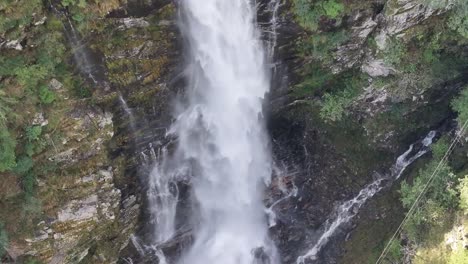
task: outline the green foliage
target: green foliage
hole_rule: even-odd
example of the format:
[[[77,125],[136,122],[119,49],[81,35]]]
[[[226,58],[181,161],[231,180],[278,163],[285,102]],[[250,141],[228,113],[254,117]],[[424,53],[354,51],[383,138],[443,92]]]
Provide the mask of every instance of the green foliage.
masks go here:
[[[353,101],[355,93],[349,90],[345,90],[336,94],[325,93],[324,97],[324,101],[320,113],[321,118],[327,121],[340,121],[345,113],[345,110]]]
[[[65,54],[66,48],[64,44],[64,40],[61,31],[53,31],[47,33],[40,37],[37,41],[39,48],[37,51],[37,63],[47,69],[51,74],[55,69],[58,64],[62,63]]]
[[[329,0],[322,3],[324,4],[321,5],[325,12],[325,15],[331,18],[337,18],[344,10],[344,6],[342,3],[338,2],[335,0]]]
[[[331,51],[335,50],[342,44],[346,42],[349,38],[349,34],[345,31],[338,31],[334,32],[330,32],[326,33],[314,34],[307,39],[302,42],[301,48],[302,56],[307,57],[311,57],[317,60],[328,62],[332,61]]]
[[[401,63],[402,59],[406,54],[406,46],[400,41],[396,39],[389,39],[388,42],[388,46],[386,50],[384,52],[384,59],[386,62],[395,66],[399,65]]]
[[[49,74],[49,72],[47,68],[43,66],[36,64],[34,65],[28,66],[24,66],[17,69],[15,73],[17,77],[18,83],[22,85],[31,89],[36,87],[39,83],[41,81],[45,79]]]
[[[25,174],[33,168],[33,161],[31,157],[29,156],[21,156],[16,163],[16,166],[13,171],[18,174],[23,175]]]
[[[66,7],[75,5],[82,8],[86,7],[86,0],[61,0],[62,5]]]
[[[442,138],[432,146],[433,154],[433,160],[423,168],[419,170],[411,185],[406,181],[402,182],[400,190],[402,204],[407,210],[412,206],[431,178],[432,179],[417,207],[404,229],[412,241],[417,242],[423,241],[427,236],[427,232],[433,228],[445,224],[448,211],[455,211],[458,207],[459,202],[456,176],[449,165],[444,163],[439,166],[439,162],[449,147],[448,139]],[[433,175],[436,170],[438,168],[437,173]]]
[[[448,21],[448,27],[453,30],[457,32],[457,33],[464,38],[468,39],[468,2],[465,0],[456,0],[455,3],[452,13]]]
[[[448,165],[444,164],[439,167],[438,173],[434,177],[425,195],[425,199],[429,199],[434,201],[446,208],[457,208],[457,193],[454,187],[456,176],[452,173],[451,169]],[[409,185],[406,181],[402,183],[401,190],[402,199],[401,200],[405,208],[410,208],[415,201],[417,197],[421,192],[438,165],[438,161],[434,160],[423,169],[421,169],[411,185]]]
[[[9,241],[7,233],[4,228],[4,225],[1,221],[0,224],[0,261],[1,259],[1,258],[5,253],[8,246]]]
[[[466,250],[463,246],[462,248],[458,248],[450,254],[447,264],[464,264],[468,263],[468,250]]]
[[[0,32],[5,32],[9,39],[14,39],[19,38],[24,28],[33,22],[33,15],[41,12],[42,8],[42,0],[22,0],[12,1],[10,0],[6,1],[4,0],[0,2],[0,12],[3,12],[0,16]]]
[[[335,76],[331,72],[320,67],[314,64],[312,64],[305,68],[304,79],[302,83],[298,85],[294,88],[294,93],[298,96],[305,96],[310,95],[320,90],[320,89],[331,81],[332,81]]]
[[[0,55],[0,76],[10,76],[15,74],[16,69],[24,65],[26,62],[25,58],[21,56],[8,57],[4,57]]]
[[[7,128],[3,126],[4,127],[0,126],[0,172],[3,172],[12,168],[16,165],[15,161],[16,157],[15,155],[16,141],[10,134]]]
[[[458,123],[461,125],[468,121],[468,87],[465,87],[465,88],[461,93],[459,97],[452,101],[452,107],[458,114]]]
[[[293,5],[293,11],[296,15],[296,19],[301,26],[312,31],[318,30],[319,22],[320,18],[323,16],[327,17],[331,19],[336,19],[343,14],[344,10],[344,6],[339,0],[315,1],[315,2],[308,0],[294,0]]]
[[[446,137],[442,137],[435,143],[431,145],[431,148],[433,159],[437,160],[441,160],[443,158],[445,154],[448,150],[450,145],[449,139]]]
[[[0,90],[0,127],[6,127],[7,119],[8,114],[11,112],[10,106],[16,103],[16,100],[13,99],[7,96],[5,92],[2,90]]]
[[[323,102],[322,107],[320,111],[320,117],[326,121],[336,122],[341,120],[346,113],[345,111],[353,102],[355,98],[361,90],[363,80],[359,78],[345,78],[341,80],[344,84],[344,90],[339,91],[335,93],[326,93],[323,98]]]
[[[25,193],[26,198],[29,199],[31,198],[29,197],[33,197],[36,183],[36,179],[35,175],[31,172],[27,172],[29,173],[25,173],[22,178],[22,186]]]
[[[400,263],[403,257],[402,247],[399,240],[393,240],[389,247],[386,259],[390,261],[390,263]]]
[[[312,9],[312,5],[310,1],[306,0],[294,0],[294,10],[293,8],[297,20],[300,24],[303,27],[310,30],[315,31],[318,29],[318,21],[320,17],[319,13]]]
[[[29,126],[31,127],[27,127],[25,131],[26,132],[26,136],[27,140],[31,142],[32,141],[38,140],[40,136],[42,133],[42,127],[40,126]]]
[[[458,190],[460,194],[460,203],[459,205],[462,210],[464,210],[465,214],[468,214],[468,176],[467,174],[464,178],[460,179],[458,187]]]
[[[50,104],[55,101],[56,97],[55,93],[48,88],[48,87],[44,85],[39,88],[39,97],[42,103],[46,104]]]

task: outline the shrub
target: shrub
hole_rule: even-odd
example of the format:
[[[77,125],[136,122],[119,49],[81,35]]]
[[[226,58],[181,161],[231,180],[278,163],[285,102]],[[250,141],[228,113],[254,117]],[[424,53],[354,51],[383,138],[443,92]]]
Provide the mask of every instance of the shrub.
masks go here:
[[[7,122],[7,116],[11,111],[10,107],[9,106],[16,103],[16,100],[6,96],[6,94],[4,91],[0,90],[0,127],[5,127]]]
[[[390,262],[391,263],[399,263],[403,256],[402,247],[399,240],[393,240],[389,247],[387,257],[386,257]]]
[[[462,92],[459,97],[452,101],[452,107],[458,114],[458,122],[461,126],[462,125],[468,120],[468,87],[465,87],[465,88]]]
[[[346,89],[335,94],[326,93],[323,97],[323,102],[322,107],[320,110],[320,117],[326,121],[330,121],[335,122],[341,120],[345,114],[345,110],[353,103],[354,99],[358,93],[358,90],[350,85],[347,85]]]
[[[5,126],[0,126],[0,172],[3,172],[12,168],[16,165],[15,160],[16,159],[15,155],[16,141],[10,134],[8,130]]]
[[[468,213],[468,176],[467,174],[464,178],[460,179],[459,183],[458,190],[460,194],[460,205],[459,205],[462,210],[464,210],[465,214]]]
[[[321,5],[324,10],[325,15],[328,17],[333,18],[333,19],[338,17],[344,10],[344,6],[343,4],[338,2],[335,0],[329,0],[322,3],[324,4]]]
[[[15,75],[16,73],[18,83],[28,88],[35,88],[41,80],[44,80],[49,74],[49,72],[47,68],[43,66],[35,64],[35,65],[21,67],[16,70]]]
[[[54,100],[55,102],[56,97],[55,93],[48,88],[48,87],[44,85],[40,87],[39,92],[39,97],[42,103],[47,104],[51,104]]]
[[[27,127],[25,133],[26,131],[26,136],[27,140],[31,142],[32,141],[38,140],[40,136],[42,133],[42,127],[40,126],[29,126],[31,127]]]
[[[459,201],[458,196],[458,191],[456,187],[456,176],[449,165],[445,162],[438,167],[439,162],[449,147],[448,140],[443,138],[432,146],[433,156],[432,161],[423,168],[418,171],[418,172],[411,185],[406,181],[402,182],[400,190],[401,197],[400,198],[404,208],[409,209],[415,202],[417,198],[424,189],[429,180],[433,177],[422,198],[404,228],[406,233],[412,241],[417,242],[424,241],[427,237],[428,231],[435,227],[443,225],[446,221],[448,212],[452,212],[457,209]],[[438,166],[437,175],[432,176]]]
[[[294,0],[293,10],[296,16],[297,20],[301,26],[312,31],[316,31],[318,28],[320,18],[323,16],[333,19],[338,18],[344,11],[344,5],[337,0],[329,0],[316,3],[312,3],[312,1],[308,0]]]
[[[455,3],[452,13],[448,21],[448,27],[455,31],[463,37],[468,39],[468,2],[465,0],[456,0]]]
[[[331,55],[331,51],[338,48],[342,44],[346,42],[349,38],[349,34],[344,31],[337,31],[335,32],[330,32],[326,33],[314,34],[307,39],[302,42],[302,48],[303,56],[308,57],[313,57],[314,59],[329,62],[333,59]]]
[[[32,169],[33,165],[33,161],[30,156],[21,156],[16,163],[16,167],[14,168],[14,172],[19,174],[23,175]]]
[[[392,64],[393,66],[397,66],[401,63],[402,59],[406,54],[406,48],[404,44],[400,41],[396,39],[390,39],[389,42],[388,47],[384,52],[384,60],[388,63]]]

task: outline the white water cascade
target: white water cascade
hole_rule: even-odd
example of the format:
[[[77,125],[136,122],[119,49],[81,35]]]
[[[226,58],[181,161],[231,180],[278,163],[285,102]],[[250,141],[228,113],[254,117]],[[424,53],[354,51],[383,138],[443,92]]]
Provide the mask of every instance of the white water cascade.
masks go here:
[[[171,158],[155,167],[151,176],[149,197],[155,223],[155,243],[163,243],[171,239],[176,233],[175,220],[178,192],[176,182],[183,177],[191,181],[193,206],[192,221],[193,244],[183,253],[178,262],[182,264],[208,264],[213,263],[234,264],[277,263],[276,249],[268,234],[268,223],[263,202],[263,192],[272,175],[272,162],[262,109],[263,100],[270,87],[267,57],[255,20],[256,13],[254,1],[246,0],[180,0],[181,28],[188,45],[188,72],[186,96],[180,103],[176,119],[168,133],[178,138],[176,150]]]
[[[305,255],[298,257],[297,264],[304,264],[306,259],[317,260],[317,255],[322,248],[322,247],[326,245],[331,237],[338,231],[340,226],[349,222],[356,215],[363,204],[384,188],[386,188],[385,181],[395,181],[400,177],[407,167],[430,150],[429,147],[432,143],[437,132],[432,131],[419,143],[423,146],[416,152],[414,150],[414,144],[410,145],[407,151],[398,157],[394,165],[392,166],[388,175],[381,175],[373,182],[366,186],[353,198],[345,202],[338,206],[333,215],[325,222],[322,234],[309,251]]]

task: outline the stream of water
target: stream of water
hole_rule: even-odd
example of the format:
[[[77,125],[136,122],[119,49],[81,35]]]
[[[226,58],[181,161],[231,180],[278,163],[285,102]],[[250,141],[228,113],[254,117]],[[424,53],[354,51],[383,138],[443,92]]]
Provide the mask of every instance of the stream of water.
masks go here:
[[[317,259],[317,255],[323,247],[327,244],[329,240],[339,229],[339,227],[347,223],[355,216],[356,216],[363,204],[387,186],[386,182],[392,182],[396,180],[400,177],[407,167],[430,150],[429,146],[431,145],[436,134],[436,131],[431,131],[424,139],[419,142],[420,148],[415,151],[415,144],[410,145],[410,146],[406,152],[399,156],[387,175],[379,175],[375,181],[366,186],[354,197],[338,206],[333,214],[325,223],[323,229],[322,234],[311,248],[305,255],[298,257],[297,264],[304,264],[307,259],[313,260]]]

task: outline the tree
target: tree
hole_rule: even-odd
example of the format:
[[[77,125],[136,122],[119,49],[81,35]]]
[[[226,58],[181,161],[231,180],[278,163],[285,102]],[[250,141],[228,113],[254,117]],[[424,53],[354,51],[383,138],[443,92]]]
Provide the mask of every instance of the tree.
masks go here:
[[[460,125],[463,125],[468,119],[468,87],[465,87],[465,88],[461,93],[459,97],[452,101],[452,107],[458,114],[458,121]]]

